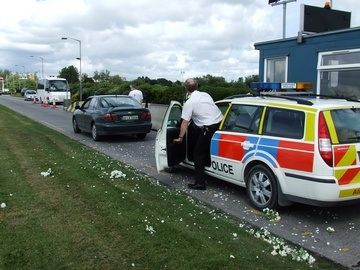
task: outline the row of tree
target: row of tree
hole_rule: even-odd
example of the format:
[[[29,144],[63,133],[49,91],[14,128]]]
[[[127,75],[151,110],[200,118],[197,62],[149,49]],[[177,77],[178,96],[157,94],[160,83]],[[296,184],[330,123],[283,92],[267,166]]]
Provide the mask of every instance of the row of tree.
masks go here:
[[[92,95],[109,94],[128,94],[130,84],[134,84],[138,89],[142,90],[146,102],[152,103],[167,104],[172,100],[183,101],[185,92],[182,82],[178,81],[173,82],[164,78],[152,79],[145,77],[139,77],[132,81],[128,81],[124,78],[118,75],[110,75],[110,71],[106,70],[102,71],[95,71],[91,78],[86,74],[82,74],[82,95],[84,99]],[[250,83],[258,80],[258,75],[254,75],[240,78],[236,81],[227,82],[223,77],[207,75],[197,78],[201,90],[209,93],[215,101],[222,99],[228,96],[247,93],[251,91],[249,87]],[[13,93],[20,92],[21,88],[36,89],[36,82],[37,78],[33,76],[22,77],[18,74],[14,74],[7,70],[0,70],[0,76],[6,78],[6,87]],[[79,100],[79,73],[76,67],[70,66],[60,70],[58,76],[67,79],[71,90],[73,102]]]

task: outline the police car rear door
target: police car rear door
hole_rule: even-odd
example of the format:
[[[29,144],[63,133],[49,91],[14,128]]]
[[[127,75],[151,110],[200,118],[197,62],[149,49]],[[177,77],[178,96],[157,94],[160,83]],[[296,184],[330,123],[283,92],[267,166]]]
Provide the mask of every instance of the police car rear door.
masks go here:
[[[172,100],[164,116],[162,124],[160,128],[157,133],[155,143],[155,155],[157,170],[159,172],[167,168],[171,167],[180,163],[185,159],[186,153],[186,139],[184,139],[182,143],[178,144],[173,144],[173,139],[178,138],[179,132],[180,132],[181,118],[182,107],[180,103]]]

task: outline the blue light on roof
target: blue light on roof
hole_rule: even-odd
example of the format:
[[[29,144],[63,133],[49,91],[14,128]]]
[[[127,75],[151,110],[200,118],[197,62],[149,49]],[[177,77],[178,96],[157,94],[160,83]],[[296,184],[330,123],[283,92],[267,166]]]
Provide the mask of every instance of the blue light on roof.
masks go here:
[[[250,82],[250,87],[254,89],[261,90],[277,90],[281,89],[281,83],[271,82],[252,82],[251,84]]]

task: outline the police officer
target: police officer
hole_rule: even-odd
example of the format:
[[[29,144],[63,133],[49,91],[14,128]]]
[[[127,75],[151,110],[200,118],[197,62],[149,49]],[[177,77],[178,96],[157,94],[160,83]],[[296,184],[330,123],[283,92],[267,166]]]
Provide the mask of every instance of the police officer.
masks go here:
[[[192,78],[190,78],[185,81],[185,88],[189,97],[183,107],[182,114],[182,121],[180,129],[179,137],[172,142],[177,143],[181,143],[188,129],[190,120],[192,120],[194,125],[194,135],[192,139],[194,139],[194,154],[195,176],[195,184],[189,184],[188,187],[192,189],[204,190],[206,189],[205,180],[205,174],[204,172],[205,166],[210,160],[210,145],[211,139],[215,131],[218,129],[223,116],[221,112],[214,102],[210,95],[207,93],[198,91],[198,84],[196,80]]]

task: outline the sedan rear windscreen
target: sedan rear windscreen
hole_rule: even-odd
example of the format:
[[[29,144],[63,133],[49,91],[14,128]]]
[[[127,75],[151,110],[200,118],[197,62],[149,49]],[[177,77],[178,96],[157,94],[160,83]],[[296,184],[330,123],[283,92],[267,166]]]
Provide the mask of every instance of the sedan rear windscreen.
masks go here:
[[[117,96],[119,97],[105,97],[100,100],[101,107],[105,108],[120,107],[128,107],[141,108],[141,105],[135,100],[129,97],[123,97]]]

